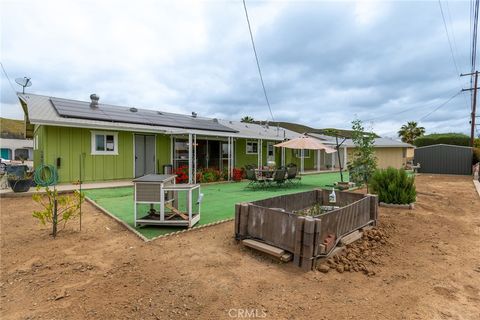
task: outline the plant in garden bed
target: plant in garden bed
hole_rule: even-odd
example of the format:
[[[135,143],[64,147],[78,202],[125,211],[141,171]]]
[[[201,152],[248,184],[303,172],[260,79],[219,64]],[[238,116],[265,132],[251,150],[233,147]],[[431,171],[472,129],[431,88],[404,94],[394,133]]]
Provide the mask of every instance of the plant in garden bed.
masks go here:
[[[386,169],[375,170],[370,182],[373,193],[377,194],[380,202],[391,204],[407,204],[414,203],[416,199],[416,192],[414,176],[409,176],[404,169],[397,169],[390,167]]]
[[[45,194],[38,193],[41,187],[37,187],[37,192],[32,197],[34,201],[40,204],[44,209],[40,211],[34,211],[33,216],[39,220],[43,225],[52,224],[52,234],[55,239],[57,232],[59,232],[58,225],[62,225],[62,230],[64,229],[68,221],[72,220],[80,215],[80,209],[85,196],[78,191],[76,189],[73,194],[58,195],[58,191],[54,188],[53,190],[48,187],[45,187]]]
[[[321,204],[318,203],[312,206],[312,207],[301,210],[295,212],[295,214],[303,216],[317,216],[325,212],[324,211],[322,208]]]

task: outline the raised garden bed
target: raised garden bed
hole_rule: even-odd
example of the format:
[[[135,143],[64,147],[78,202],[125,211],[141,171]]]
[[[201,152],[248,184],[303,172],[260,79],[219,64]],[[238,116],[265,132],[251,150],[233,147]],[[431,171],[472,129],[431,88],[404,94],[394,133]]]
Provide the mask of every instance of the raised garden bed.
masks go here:
[[[349,192],[336,192],[336,200],[335,204],[329,203],[329,196],[330,190],[316,190],[279,196],[253,202],[237,204],[235,211],[235,232],[237,240],[250,239],[255,239],[293,254],[294,264],[307,270],[311,270],[316,259],[328,256],[333,250],[343,237],[359,229],[369,225],[376,225],[378,218],[378,198],[374,195],[368,195]],[[312,208],[333,205],[339,208],[323,211],[319,214],[305,215],[305,213],[312,212]]]

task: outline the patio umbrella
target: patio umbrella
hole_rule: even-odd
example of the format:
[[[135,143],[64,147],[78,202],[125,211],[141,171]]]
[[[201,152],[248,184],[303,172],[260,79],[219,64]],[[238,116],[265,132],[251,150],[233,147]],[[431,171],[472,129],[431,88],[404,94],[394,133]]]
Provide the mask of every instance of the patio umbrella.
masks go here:
[[[301,171],[303,174],[304,168],[304,154],[303,150],[307,149],[312,150],[323,150],[327,153],[333,153],[337,151],[333,148],[323,144],[318,139],[306,136],[300,136],[300,137],[289,140],[275,145],[275,147],[281,147],[291,149],[302,149],[301,156]]]

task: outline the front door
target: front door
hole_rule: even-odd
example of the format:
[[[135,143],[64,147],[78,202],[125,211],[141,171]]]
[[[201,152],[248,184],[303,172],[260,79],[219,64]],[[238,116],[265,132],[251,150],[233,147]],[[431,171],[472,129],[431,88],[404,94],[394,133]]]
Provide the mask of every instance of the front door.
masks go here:
[[[147,135],[135,134],[135,177],[138,177],[149,174],[152,174],[156,172],[155,167],[155,161],[156,163],[155,154],[155,136],[151,135]]]
[[[273,142],[268,142],[267,145],[267,163],[270,163],[275,162],[274,146]]]

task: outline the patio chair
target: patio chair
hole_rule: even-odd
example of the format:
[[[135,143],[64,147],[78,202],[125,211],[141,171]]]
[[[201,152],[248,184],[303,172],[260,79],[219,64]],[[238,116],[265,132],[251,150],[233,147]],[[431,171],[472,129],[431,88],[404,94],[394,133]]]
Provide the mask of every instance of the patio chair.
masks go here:
[[[276,170],[273,175],[272,178],[268,178],[267,180],[270,186],[271,185],[275,183],[276,183],[276,186],[283,186],[286,180],[286,170],[284,169],[278,169],[280,170]]]
[[[260,186],[264,186],[265,184],[265,179],[261,178],[258,178],[254,169],[247,169],[246,172],[246,179],[249,180],[249,184],[245,187],[248,188],[252,188],[252,189]]]
[[[298,170],[296,166],[291,166],[287,168],[287,182],[293,185],[295,184],[299,184],[301,181],[301,177],[299,177],[297,176]]]

